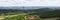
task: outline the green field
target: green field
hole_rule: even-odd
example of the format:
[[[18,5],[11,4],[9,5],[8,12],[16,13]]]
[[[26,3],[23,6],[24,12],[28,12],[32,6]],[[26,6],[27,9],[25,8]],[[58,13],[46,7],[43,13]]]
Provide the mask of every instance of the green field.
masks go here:
[[[26,14],[28,13],[20,13],[20,14],[8,15],[2,15],[0,16],[0,20],[25,20],[28,19],[24,17],[30,17],[31,15]],[[33,19],[36,20],[56,20],[56,18],[35,18],[37,19]]]
[[[26,16],[28,15],[25,14],[19,14],[15,15],[10,15],[4,16],[0,16],[0,20],[26,20],[25,17]],[[35,20],[56,20],[58,18],[39,18],[41,19],[36,18]]]
[[[41,20],[56,20],[58,18],[43,18],[45,19],[41,18]]]

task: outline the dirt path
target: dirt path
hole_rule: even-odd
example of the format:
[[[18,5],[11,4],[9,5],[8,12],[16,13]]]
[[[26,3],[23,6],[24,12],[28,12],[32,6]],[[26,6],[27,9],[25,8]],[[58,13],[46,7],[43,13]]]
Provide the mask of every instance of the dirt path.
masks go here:
[[[0,20],[5,19],[5,17],[4,16],[0,16]]]

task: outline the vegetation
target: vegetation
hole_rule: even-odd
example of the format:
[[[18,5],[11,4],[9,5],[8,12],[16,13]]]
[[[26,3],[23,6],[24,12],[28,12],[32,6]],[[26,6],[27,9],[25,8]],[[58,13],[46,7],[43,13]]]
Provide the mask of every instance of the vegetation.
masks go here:
[[[1,20],[26,20],[25,17],[26,16],[30,17],[32,15],[36,15],[40,16],[40,19],[38,18],[34,19],[36,20],[56,20],[56,18],[60,17],[60,10],[58,9],[59,10],[55,9],[46,8],[42,8],[40,9],[27,10],[6,10],[4,9],[0,10],[0,20],[3,15],[4,19]]]
[[[52,17],[60,17],[60,10],[56,10],[44,9],[46,10],[42,9],[40,9],[44,11],[43,12],[39,11],[41,12],[38,12],[30,14],[28,15],[39,15],[39,16],[44,18],[45,16],[46,18],[49,17],[47,18]]]

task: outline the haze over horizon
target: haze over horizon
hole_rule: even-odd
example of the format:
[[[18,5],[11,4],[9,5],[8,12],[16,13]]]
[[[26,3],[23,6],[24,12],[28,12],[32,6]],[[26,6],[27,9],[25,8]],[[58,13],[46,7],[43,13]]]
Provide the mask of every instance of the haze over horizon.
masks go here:
[[[11,6],[7,7],[1,6],[0,9],[24,9],[22,8],[27,9],[33,9],[44,8],[60,8],[60,6],[56,7],[58,6]]]

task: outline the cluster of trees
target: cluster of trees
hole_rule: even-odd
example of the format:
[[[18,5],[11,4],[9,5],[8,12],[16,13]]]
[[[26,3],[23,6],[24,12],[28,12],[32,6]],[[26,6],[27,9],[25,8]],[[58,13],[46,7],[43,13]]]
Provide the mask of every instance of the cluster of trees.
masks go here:
[[[22,13],[23,13],[23,10],[19,10],[7,9],[0,9],[0,15],[9,15],[7,14],[12,15]]]
[[[17,14],[17,13],[29,13],[29,15],[39,15],[40,17],[60,17],[60,10],[59,9],[58,10],[57,9],[50,9],[50,8],[40,8],[40,9],[33,9],[33,10],[11,10],[11,9],[10,10],[6,10],[6,9],[0,9],[0,16],[1,14],[10,14],[14,12],[14,14]],[[32,13],[32,12],[35,12],[35,13]],[[30,13],[29,12],[30,12]]]
[[[34,13],[28,15],[38,15],[43,18],[55,17],[60,17],[60,10],[59,9],[55,9],[55,10],[47,8],[42,8],[44,9],[40,9],[41,11]]]

